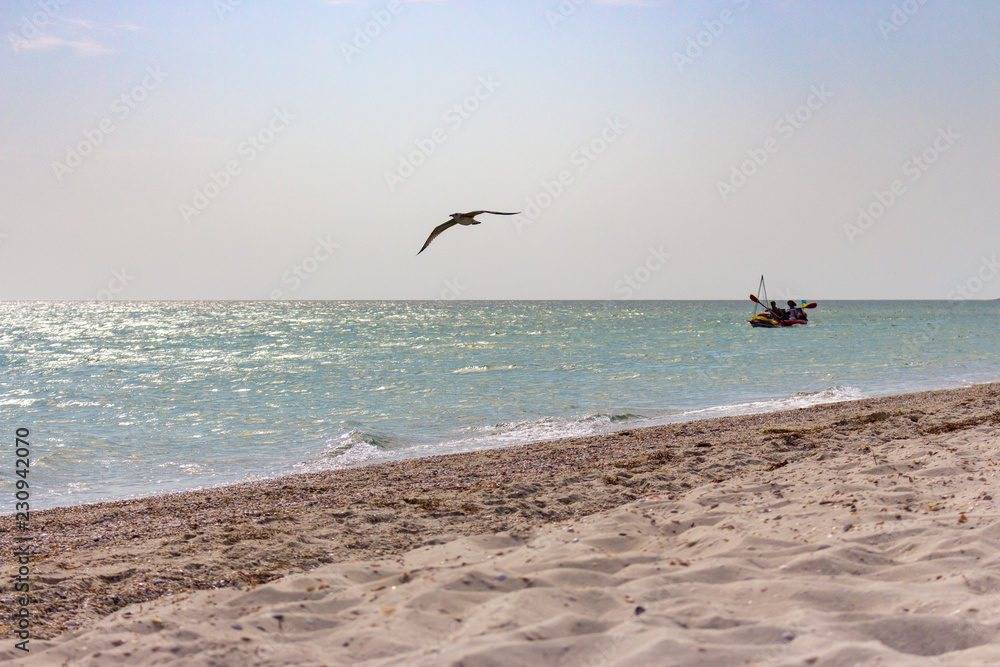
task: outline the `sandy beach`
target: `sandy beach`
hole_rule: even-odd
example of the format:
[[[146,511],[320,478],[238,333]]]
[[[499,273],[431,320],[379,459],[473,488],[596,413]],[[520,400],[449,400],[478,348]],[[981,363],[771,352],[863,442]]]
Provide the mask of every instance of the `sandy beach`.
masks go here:
[[[165,496],[32,513],[31,521],[31,652],[16,650],[9,612],[4,614],[0,660],[29,665],[897,665],[1000,665],[1000,383],[825,405],[793,411],[707,420],[510,448],[406,461]],[[12,582],[16,569],[14,532],[6,529],[0,537],[4,581]],[[3,586],[3,607],[13,609],[13,586]]]

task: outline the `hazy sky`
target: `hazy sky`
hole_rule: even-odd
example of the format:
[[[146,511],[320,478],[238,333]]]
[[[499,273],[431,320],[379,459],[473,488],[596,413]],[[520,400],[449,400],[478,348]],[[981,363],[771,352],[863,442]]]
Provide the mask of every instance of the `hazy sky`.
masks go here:
[[[38,0],[1,4],[0,123],[0,299],[742,299],[766,276],[772,298],[998,298],[1000,292],[1000,3],[995,1],[895,0],[856,2],[773,0],[327,1],[202,0],[182,2]],[[523,212],[515,217],[482,216],[482,226],[451,228],[415,257],[429,232],[452,213],[478,209]]]

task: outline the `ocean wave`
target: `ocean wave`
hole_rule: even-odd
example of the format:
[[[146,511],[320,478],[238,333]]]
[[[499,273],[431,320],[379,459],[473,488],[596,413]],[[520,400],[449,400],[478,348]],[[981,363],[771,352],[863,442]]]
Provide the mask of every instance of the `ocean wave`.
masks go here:
[[[642,419],[646,418],[642,415],[628,413],[622,414],[614,414],[608,416],[609,420],[614,423],[630,421],[638,419]]]
[[[513,365],[500,365],[496,366],[490,365],[477,365],[462,367],[451,372],[454,374],[462,374],[469,373],[486,372],[500,370],[512,370],[520,367],[512,364]]]
[[[323,450],[311,458],[293,465],[296,472],[305,473],[344,469],[378,462],[393,458],[392,450],[398,449],[398,443],[394,437],[384,434],[354,428],[333,439],[327,441]]]
[[[613,431],[624,427],[628,423],[646,420],[646,415],[624,412],[622,413],[593,413],[574,418],[547,416],[530,419],[496,423],[488,426],[468,428],[470,435],[443,443],[439,446],[452,451],[466,451],[484,448],[515,445],[593,435]]]
[[[295,471],[303,473],[337,470],[393,460],[448,454],[600,434],[622,429],[634,423],[648,420],[645,415],[630,412],[594,413],[575,418],[566,418],[549,416],[463,428],[466,435],[424,444],[405,443],[397,437],[360,428],[354,428],[326,442],[322,451],[310,458],[294,465]]]
[[[0,406],[30,407],[34,406],[40,399],[30,398],[12,398],[8,399],[4,399],[0,400]]]
[[[732,404],[684,411],[667,421],[674,422],[737,415],[781,411],[809,407],[814,405],[867,398],[869,396],[859,389],[852,387],[833,386],[823,390],[808,392],[798,392],[790,396],[766,400]]]

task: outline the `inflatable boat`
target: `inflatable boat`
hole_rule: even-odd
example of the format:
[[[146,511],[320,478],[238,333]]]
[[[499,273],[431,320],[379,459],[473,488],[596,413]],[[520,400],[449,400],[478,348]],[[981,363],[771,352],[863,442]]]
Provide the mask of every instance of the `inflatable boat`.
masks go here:
[[[787,326],[802,325],[808,324],[808,320],[800,319],[795,319],[777,320],[764,313],[760,313],[750,318],[749,323],[754,327],[758,327],[771,328]]]

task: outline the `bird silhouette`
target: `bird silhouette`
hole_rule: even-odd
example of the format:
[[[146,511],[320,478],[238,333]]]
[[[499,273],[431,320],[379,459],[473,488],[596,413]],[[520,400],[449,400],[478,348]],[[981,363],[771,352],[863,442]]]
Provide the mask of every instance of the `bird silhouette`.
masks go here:
[[[434,228],[417,255],[424,251],[434,239],[446,230],[457,224],[464,225],[477,225],[483,222],[475,219],[475,216],[485,213],[497,215],[515,215],[520,212],[515,212],[511,213],[481,210],[464,213],[453,213],[450,220],[443,223]]]

